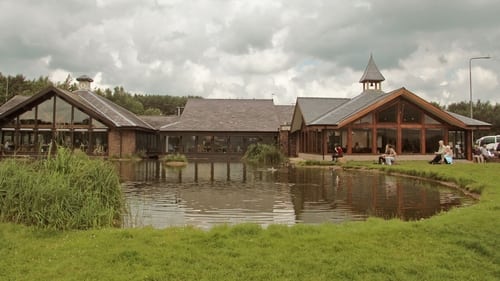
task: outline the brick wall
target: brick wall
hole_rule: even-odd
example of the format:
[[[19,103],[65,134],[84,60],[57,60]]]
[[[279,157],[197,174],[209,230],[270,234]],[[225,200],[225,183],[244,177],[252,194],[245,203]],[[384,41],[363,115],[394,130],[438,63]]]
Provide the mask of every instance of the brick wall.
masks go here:
[[[108,152],[110,157],[113,156],[120,157],[129,156],[135,153],[136,145],[135,143],[136,139],[135,135],[135,131],[131,130],[110,130],[108,136],[109,150]]]

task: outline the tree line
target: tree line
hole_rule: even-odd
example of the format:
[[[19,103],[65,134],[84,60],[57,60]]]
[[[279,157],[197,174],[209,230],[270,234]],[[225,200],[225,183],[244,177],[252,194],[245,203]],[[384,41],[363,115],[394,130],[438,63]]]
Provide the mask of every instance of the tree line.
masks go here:
[[[202,98],[197,96],[182,96],[133,94],[128,92],[121,86],[113,89],[94,89],[95,92],[138,115],[176,115],[179,107],[184,107],[188,98]],[[69,75],[64,81],[55,83],[42,76],[36,79],[29,80],[24,76],[20,74],[13,76],[5,76],[0,73],[0,100],[2,104],[11,98],[16,95],[21,95],[30,96],[35,94],[47,87],[52,85],[66,90],[73,91],[78,89],[77,84]],[[492,124],[492,129],[485,131],[478,131],[475,135],[479,137],[485,135],[500,134],[500,104],[497,103],[493,104],[488,101],[477,100],[473,105],[473,118]],[[469,101],[463,101],[443,106],[436,103],[431,103],[442,109],[465,116],[470,116],[470,105]]]
[[[178,108],[184,107],[189,98],[202,98],[198,96],[179,96],[163,95],[141,94],[127,92],[122,86],[111,89],[107,88],[105,89],[97,88],[92,90],[96,93],[104,97],[138,115],[176,115]],[[68,75],[64,82],[51,82],[48,77],[41,77],[31,80],[20,74],[13,76],[5,76],[0,72],[0,104],[4,103],[16,95],[31,96],[50,86],[54,86],[69,91],[73,91],[78,89],[78,84]]]

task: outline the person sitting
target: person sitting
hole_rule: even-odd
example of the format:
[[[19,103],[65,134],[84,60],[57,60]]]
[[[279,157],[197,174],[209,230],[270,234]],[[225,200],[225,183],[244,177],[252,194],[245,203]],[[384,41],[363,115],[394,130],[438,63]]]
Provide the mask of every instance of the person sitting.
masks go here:
[[[447,145],[446,144],[444,153],[443,158],[443,160],[445,164],[452,164],[453,162],[453,152],[450,146],[451,145]]]
[[[493,155],[487,148],[485,143],[480,149],[481,154],[485,162],[490,161],[493,157]]]
[[[481,163],[484,162],[483,155],[482,157],[481,151],[479,147],[480,146],[475,145],[472,152],[473,156],[473,162]]]
[[[378,164],[384,164],[385,162],[385,158],[389,153],[389,144],[386,144],[384,153],[380,155],[379,156],[378,160]]]
[[[429,164],[441,164],[442,160],[443,162],[443,157],[445,149],[444,142],[443,140],[439,140],[438,145],[439,143],[439,146],[438,151],[434,152],[435,156],[430,162],[429,160]]]
[[[389,150],[386,156],[385,155],[385,160],[387,165],[392,165],[394,163],[396,155],[396,153],[392,145],[388,145],[388,150]]]
[[[338,158],[344,157],[343,156],[343,150],[340,146],[336,144],[334,147],[334,151],[332,155],[332,161],[335,162],[339,159]]]

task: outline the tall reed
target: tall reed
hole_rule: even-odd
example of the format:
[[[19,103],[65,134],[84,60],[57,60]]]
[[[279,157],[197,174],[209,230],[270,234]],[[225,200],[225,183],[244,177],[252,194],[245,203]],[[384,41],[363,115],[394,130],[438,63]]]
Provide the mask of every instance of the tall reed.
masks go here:
[[[118,176],[113,166],[108,162],[90,159],[83,153],[72,153],[69,149],[59,148],[57,154],[52,158],[31,162],[10,159],[6,159],[0,162],[0,220],[33,225],[45,228],[62,229],[85,229],[120,225],[122,215],[126,210]]]

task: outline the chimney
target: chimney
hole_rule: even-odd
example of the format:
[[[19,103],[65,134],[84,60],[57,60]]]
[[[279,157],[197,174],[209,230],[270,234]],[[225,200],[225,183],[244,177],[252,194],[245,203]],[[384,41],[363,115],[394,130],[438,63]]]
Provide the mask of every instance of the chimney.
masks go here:
[[[93,82],[93,79],[87,76],[87,75],[83,75],[75,79],[79,82],[78,86],[79,90],[91,90],[91,82]]]

